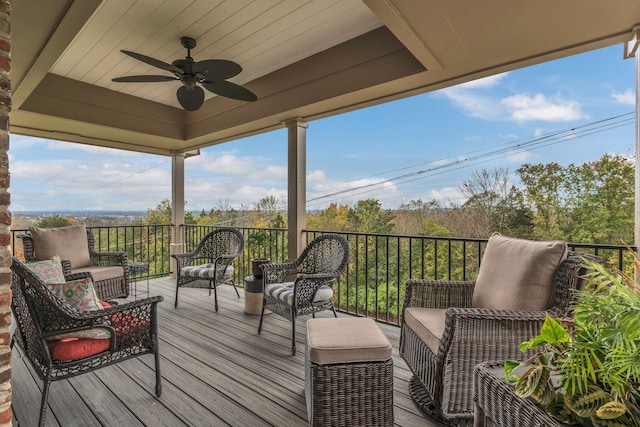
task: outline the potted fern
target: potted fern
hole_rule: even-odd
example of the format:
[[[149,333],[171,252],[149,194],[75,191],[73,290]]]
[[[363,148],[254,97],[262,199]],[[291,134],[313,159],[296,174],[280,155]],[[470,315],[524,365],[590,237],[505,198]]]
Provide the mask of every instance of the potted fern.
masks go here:
[[[547,316],[539,335],[521,345],[521,350],[535,348],[539,350],[534,357],[524,362],[509,361],[505,362],[506,379],[515,386],[515,393],[522,398],[530,397],[545,408],[546,412],[563,423],[575,425],[611,426],[640,426],[640,286],[633,278],[618,270],[610,270],[601,264],[585,260],[588,271],[584,290],[580,292],[574,305],[572,319],[558,319]],[[640,271],[640,260],[634,252],[636,270]]]

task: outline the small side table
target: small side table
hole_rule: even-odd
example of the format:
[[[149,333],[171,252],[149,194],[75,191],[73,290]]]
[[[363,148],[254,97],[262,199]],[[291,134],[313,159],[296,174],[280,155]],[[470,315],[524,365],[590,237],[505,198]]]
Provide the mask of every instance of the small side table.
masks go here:
[[[134,285],[133,295],[136,300],[140,296],[149,296],[149,262],[131,262],[127,264],[129,265],[131,281]],[[137,283],[142,277],[146,278],[146,290],[142,289],[138,291]]]
[[[263,279],[251,275],[244,278],[244,310],[246,314],[253,315],[260,315],[261,313],[263,301]]]
[[[474,415],[474,427],[494,426],[499,427],[510,427],[514,426],[525,427],[570,427],[549,416],[542,407],[538,406],[532,399],[519,397],[515,395],[514,387],[506,383],[504,379],[504,366],[497,363],[486,362],[475,366],[473,378],[475,408]]]

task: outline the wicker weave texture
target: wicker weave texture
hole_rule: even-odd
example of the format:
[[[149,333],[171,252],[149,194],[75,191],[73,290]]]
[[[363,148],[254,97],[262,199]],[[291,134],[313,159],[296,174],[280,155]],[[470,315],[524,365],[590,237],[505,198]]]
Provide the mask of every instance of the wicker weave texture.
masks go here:
[[[44,381],[41,409],[40,424],[45,422],[49,384],[53,381],[75,376],[137,356],[149,353],[155,354],[156,378],[156,395],[161,396],[161,379],[159,363],[157,305],[164,297],[157,296],[117,305],[107,309],[91,311],[77,311],[56,296],[41,280],[15,257],[12,264],[12,301],[11,306],[17,326],[11,343],[18,345],[40,379]],[[90,329],[98,326],[109,329],[111,333],[110,346],[109,350],[87,358],[69,361],[57,360],[52,358],[46,343],[46,337],[77,330]]]
[[[264,286],[274,283],[282,283],[293,280],[293,305],[289,305],[286,301],[264,293],[263,308],[259,325],[257,332],[261,333],[264,316],[264,308],[269,309],[291,321],[292,327],[292,355],[296,354],[295,337],[295,320],[297,316],[332,309],[335,316],[335,311],[332,301],[313,301],[320,286],[328,286],[332,287],[346,266],[349,258],[349,249],[348,242],[342,236],[331,233],[326,233],[311,241],[295,261],[286,263],[263,264],[259,266],[263,270]]]
[[[217,284],[228,284],[233,285],[239,298],[239,296],[233,276],[227,276],[218,272],[224,272],[231,263],[243,253],[245,242],[244,237],[238,229],[227,227],[221,227],[205,235],[193,251],[181,254],[173,254],[172,257],[176,260],[177,266],[176,296],[174,306],[178,306],[178,292],[180,288],[203,288],[215,291]],[[181,271],[183,267],[199,265],[212,264],[216,272],[211,279],[205,279],[200,277],[183,275]],[[217,312],[217,293],[215,299],[215,308]]]
[[[94,280],[94,287],[99,298],[105,301],[111,300],[115,298],[127,298],[129,294],[130,274],[126,252],[97,252],[95,249],[95,239],[92,232],[87,229],[87,242],[92,265],[95,266],[115,266],[122,267],[123,271],[123,276],[97,281]],[[38,261],[35,256],[32,236],[26,234],[22,234],[17,236],[22,239],[24,256],[27,262],[31,262]],[[67,280],[70,280],[68,276],[72,275],[71,263],[67,260],[62,260],[63,271]]]
[[[360,363],[328,365],[320,365],[310,362],[306,357],[307,402],[309,425],[317,426],[392,426],[394,417],[393,410],[393,361]]]
[[[535,404],[532,400],[520,398],[515,395],[513,388],[504,381],[502,376],[498,376],[491,370],[502,369],[502,364],[488,362],[477,365],[474,370],[474,400],[476,404],[475,422],[477,427],[489,426],[508,427],[516,426],[523,427],[566,427],[567,425],[556,420],[545,413],[544,409]]]
[[[476,364],[487,361],[499,361],[509,359],[521,360],[532,353],[520,353],[519,344],[538,334],[547,312],[553,316],[561,317],[567,314],[574,289],[580,288],[583,282],[580,278],[583,266],[582,258],[601,259],[589,255],[572,252],[561,265],[556,276],[554,302],[547,311],[518,311],[471,308],[473,282],[457,282],[418,280],[408,280],[404,308],[413,307],[446,308],[445,329],[436,355],[403,321],[401,332],[400,353],[425,390],[425,395],[429,396],[432,417],[449,422],[472,418],[474,407],[471,388],[474,368]]]

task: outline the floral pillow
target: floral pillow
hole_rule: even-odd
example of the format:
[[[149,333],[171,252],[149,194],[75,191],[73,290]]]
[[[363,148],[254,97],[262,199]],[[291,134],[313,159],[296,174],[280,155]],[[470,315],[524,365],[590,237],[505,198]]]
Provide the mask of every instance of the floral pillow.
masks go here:
[[[82,279],[61,283],[48,283],[54,293],[59,297],[65,301],[72,307],[80,311],[86,311],[99,310],[104,308],[101,304],[96,294],[91,278],[87,277]]]
[[[54,293],[72,307],[81,311],[88,311],[99,310],[104,308],[96,294],[91,278],[85,278],[63,283],[50,283],[48,284]],[[90,329],[60,334],[46,338],[49,340],[57,340],[67,338],[77,338],[108,339],[111,337],[111,333],[108,329],[100,327]]]
[[[54,256],[49,260],[39,261],[35,262],[25,263],[25,266],[38,276],[44,283],[64,283],[65,279],[63,271],[60,257]]]

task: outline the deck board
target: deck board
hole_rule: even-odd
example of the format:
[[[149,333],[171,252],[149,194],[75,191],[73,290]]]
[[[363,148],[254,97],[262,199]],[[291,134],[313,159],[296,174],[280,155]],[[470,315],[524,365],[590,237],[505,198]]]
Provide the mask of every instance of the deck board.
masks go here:
[[[238,299],[231,286],[223,286],[218,289],[219,312],[214,311],[213,297],[202,289],[180,289],[179,308],[174,308],[175,282],[169,278],[153,279],[150,284],[151,294],[162,295],[166,298],[159,306],[161,368],[163,393],[159,399],[154,394],[155,377],[153,355],[146,355],[67,380],[53,382],[50,390],[47,426],[225,426],[307,426],[307,418],[304,394],[304,364],[305,322],[310,316],[299,318],[296,325],[297,356],[290,356],[290,322],[275,313],[265,316],[262,333],[256,333],[260,317],[244,314],[242,289]],[[396,426],[437,426],[421,413],[408,394],[408,382],[412,374],[398,354],[399,327],[378,324],[392,344],[394,361],[394,413]],[[14,425],[29,426],[37,424],[42,382],[36,378],[21,356],[14,351],[12,370]],[[321,317],[331,316],[330,311],[317,315]]]

